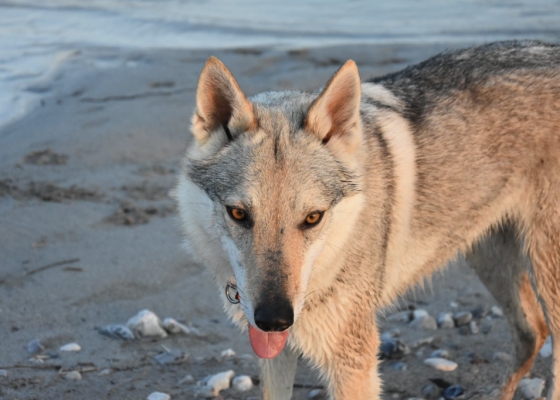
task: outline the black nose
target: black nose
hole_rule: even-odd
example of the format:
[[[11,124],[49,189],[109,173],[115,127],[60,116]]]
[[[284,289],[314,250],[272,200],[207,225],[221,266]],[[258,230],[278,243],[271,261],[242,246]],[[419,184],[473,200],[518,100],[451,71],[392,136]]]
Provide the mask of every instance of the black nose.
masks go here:
[[[268,332],[279,332],[284,331],[293,325],[294,315],[292,305],[287,301],[278,300],[274,301],[270,301],[265,304],[257,305],[254,316],[257,327],[263,331]]]

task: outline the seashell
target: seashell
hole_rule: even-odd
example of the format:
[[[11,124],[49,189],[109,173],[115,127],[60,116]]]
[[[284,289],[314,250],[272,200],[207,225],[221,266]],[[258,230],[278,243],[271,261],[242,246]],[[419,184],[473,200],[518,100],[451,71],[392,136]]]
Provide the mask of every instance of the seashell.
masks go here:
[[[104,327],[105,328],[98,329],[99,333],[114,339],[126,340],[130,340],[135,339],[133,332],[126,326],[118,324],[113,325],[109,325]]]
[[[60,347],[59,351],[73,352],[77,352],[81,351],[81,347],[79,344],[72,342],[74,343],[69,343]]]

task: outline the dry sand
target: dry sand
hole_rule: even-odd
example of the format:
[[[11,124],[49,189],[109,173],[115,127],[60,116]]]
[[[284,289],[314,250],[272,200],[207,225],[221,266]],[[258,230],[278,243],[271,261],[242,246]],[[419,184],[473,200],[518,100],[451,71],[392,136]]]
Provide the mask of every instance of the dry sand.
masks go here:
[[[198,74],[206,58],[213,54],[224,60],[249,95],[265,90],[311,89],[323,85],[342,62],[351,57],[357,61],[363,78],[390,72],[444,50],[443,44],[424,46],[350,46],[309,50],[285,51],[262,50],[117,52],[113,50],[93,49],[78,52],[70,63],[53,85],[57,90],[45,89],[41,108],[17,122],[0,130],[0,369],[5,369],[9,376],[0,378],[0,398],[14,399],[144,399],[155,390],[171,394],[173,399],[193,397],[193,384],[176,384],[188,373],[197,381],[212,373],[233,369],[238,374],[258,375],[255,356],[239,357],[252,354],[247,337],[239,333],[223,316],[217,290],[210,277],[181,250],[181,237],[173,203],[168,194],[179,171],[179,158],[191,136],[188,129]],[[464,387],[467,398],[489,398],[512,362],[491,360],[495,351],[512,352],[507,324],[504,319],[492,319],[492,330],[488,334],[460,335],[457,330],[418,331],[398,322],[388,323],[381,317],[382,330],[399,327],[408,343],[423,337],[436,336],[434,344],[414,349],[404,360],[408,366],[404,372],[393,369],[396,359],[382,362],[387,399],[421,397],[422,388],[435,378]],[[406,298],[403,304],[426,309],[433,315],[452,310],[449,304],[457,301],[460,310],[471,310],[480,305],[494,305],[493,299],[466,266],[456,266],[434,280],[431,288]],[[146,307],[162,317],[172,317],[196,326],[202,335],[172,335],[167,338],[120,341],[100,335],[95,328],[114,323],[122,323]],[[437,372],[421,363],[434,347],[448,349],[459,366],[455,372]],[[296,379],[295,399],[305,399],[310,389],[321,385],[303,363]],[[152,358],[165,348],[182,350],[190,355],[188,362],[160,367]],[[39,363],[31,362],[25,345],[36,338],[59,357]],[[82,60],[108,60],[117,58],[135,61],[122,67],[103,70],[88,67]],[[223,399],[245,399],[259,394],[258,384],[250,393],[237,393],[231,389],[221,392]],[[533,375],[549,379],[550,359],[539,358]],[[78,353],[60,353],[59,346],[76,341],[83,349]],[[82,370],[82,381],[65,380],[63,371]],[[231,347],[239,356],[223,360],[219,353]],[[98,375],[101,370],[111,368],[109,375]]]

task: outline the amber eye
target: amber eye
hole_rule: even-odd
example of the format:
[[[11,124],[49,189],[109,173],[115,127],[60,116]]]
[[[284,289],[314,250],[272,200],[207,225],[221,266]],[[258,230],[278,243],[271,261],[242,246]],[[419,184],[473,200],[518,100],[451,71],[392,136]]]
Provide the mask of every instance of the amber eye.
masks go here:
[[[320,222],[322,218],[324,213],[320,211],[314,211],[307,216],[305,220],[304,227],[308,228],[312,227],[316,225]]]
[[[246,214],[244,210],[237,208],[231,208],[230,210],[230,214],[233,219],[240,221],[244,220],[246,216]]]

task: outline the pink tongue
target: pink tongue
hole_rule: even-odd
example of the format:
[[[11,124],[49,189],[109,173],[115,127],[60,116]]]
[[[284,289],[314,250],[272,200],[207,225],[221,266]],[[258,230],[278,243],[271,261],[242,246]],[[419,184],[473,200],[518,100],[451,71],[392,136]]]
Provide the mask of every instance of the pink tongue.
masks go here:
[[[285,345],[289,334],[288,330],[281,332],[264,332],[256,328],[249,324],[249,334],[251,345],[256,355],[261,358],[271,359],[276,357],[281,352]]]

